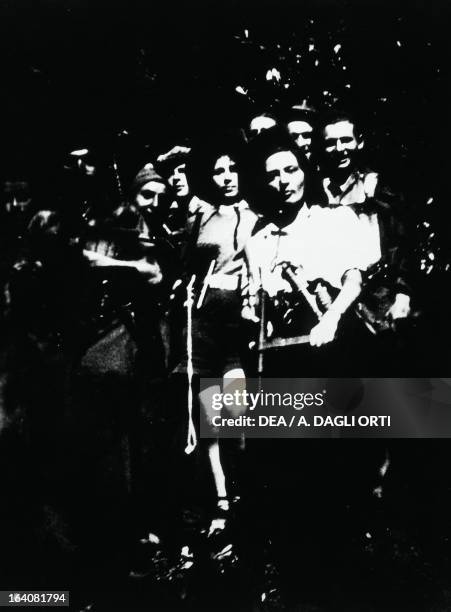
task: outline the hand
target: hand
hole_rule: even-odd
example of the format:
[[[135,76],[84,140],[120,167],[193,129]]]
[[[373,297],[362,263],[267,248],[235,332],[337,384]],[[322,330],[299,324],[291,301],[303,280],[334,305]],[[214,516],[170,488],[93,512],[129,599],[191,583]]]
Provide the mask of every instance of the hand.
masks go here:
[[[393,304],[390,308],[388,312],[388,316],[394,320],[399,319],[407,318],[409,315],[411,310],[410,307],[410,298],[407,294],[398,293]]]
[[[169,151],[165,153],[158,156],[157,161],[157,162],[161,163],[166,161],[172,157],[180,153],[187,154],[192,150],[188,147],[176,145]]]
[[[243,304],[241,312],[241,316],[243,319],[252,323],[259,323],[260,321],[256,311],[257,305],[258,300],[255,294],[250,294],[252,295],[244,296]]]
[[[144,256],[141,260],[130,261],[117,259],[87,250],[83,250],[83,253],[94,267],[123,267],[137,270],[146,280],[149,284],[154,285],[159,284],[163,279],[161,269],[157,262],[148,262]]]
[[[258,323],[259,319],[256,315],[256,311],[254,306],[246,305],[242,308],[241,312],[241,316],[244,320],[249,321],[254,323]]]
[[[268,339],[272,337],[274,333],[274,327],[271,321],[267,321],[266,328],[266,336]]]
[[[340,316],[340,315],[329,309],[323,316],[317,325],[310,331],[310,346],[321,346],[334,340]]]

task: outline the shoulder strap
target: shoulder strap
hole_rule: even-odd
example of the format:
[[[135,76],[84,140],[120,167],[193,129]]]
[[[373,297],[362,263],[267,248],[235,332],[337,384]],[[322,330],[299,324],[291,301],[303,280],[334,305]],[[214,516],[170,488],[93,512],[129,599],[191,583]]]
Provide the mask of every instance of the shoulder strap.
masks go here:
[[[195,218],[193,224],[192,229],[189,235],[189,238],[186,243],[182,257],[185,263],[189,262],[192,257],[194,251],[198,240],[203,213],[201,209],[198,209],[195,213]]]

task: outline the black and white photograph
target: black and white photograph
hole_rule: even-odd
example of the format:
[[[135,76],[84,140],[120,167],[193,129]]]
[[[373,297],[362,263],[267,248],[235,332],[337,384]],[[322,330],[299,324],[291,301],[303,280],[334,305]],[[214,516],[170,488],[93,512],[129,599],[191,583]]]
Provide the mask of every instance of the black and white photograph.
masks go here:
[[[0,0],[0,608],[61,607],[80,612],[451,612],[451,390],[451,211],[447,162],[450,107],[450,2],[435,0]]]

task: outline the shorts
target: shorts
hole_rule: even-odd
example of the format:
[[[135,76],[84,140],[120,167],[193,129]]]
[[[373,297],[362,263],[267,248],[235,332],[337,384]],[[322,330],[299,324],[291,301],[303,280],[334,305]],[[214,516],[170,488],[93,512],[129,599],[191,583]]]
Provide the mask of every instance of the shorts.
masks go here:
[[[192,332],[192,358],[194,374],[203,377],[215,378],[222,377],[225,372],[237,368],[242,368],[243,361],[242,357],[245,346],[245,336],[242,331],[241,312],[241,297],[238,291],[209,288],[202,307],[198,310],[193,307]],[[174,373],[187,373],[187,358],[186,349],[187,331],[185,326],[184,335],[185,354],[178,366],[174,369]]]

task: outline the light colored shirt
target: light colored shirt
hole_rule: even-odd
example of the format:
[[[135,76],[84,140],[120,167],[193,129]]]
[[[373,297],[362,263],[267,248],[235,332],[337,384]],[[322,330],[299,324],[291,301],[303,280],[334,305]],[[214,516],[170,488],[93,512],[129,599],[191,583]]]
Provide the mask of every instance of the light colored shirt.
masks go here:
[[[207,247],[215,251],[216,255],[215,274],[235,275],[241,274],[243,266],[243,249],[250,237],[258,216],[252,211],[244,200],[232,205],[223,205],[216,207],[204,201],[196,200],[196,215],[201,215],[200,223],[198,227],[197,248]],[[193,215],[190,220],[191,229],[196,225]]]
[[[250,274],[253,284],[261,285],[271,297],[279,291],[291,292],[292,288],[288,281],[283,277],[281,263],[286,262],[301,270],[303,278],[307,281],[322,279],[337,288],[341,288],[344,273],[351,269],[365,270],[368,266],[368,259],[359,220],[353,210],[343,206],[332,208],[304,205],[292,223],[282,228],[270,222],[250,239],[246,248],[246,252]]]
[[[351,206],[357,204],[364,204],[367,199],[373,197],[378,183],[378,174],[374,172],[354,172],[348,178],[345,183],[333,189],[330,178],[323,178],[323,187],[330,206]],[[371,211],[365,211],[363,207],[363,210],[354,211],[359,220],[362,239],[366,246],[366,254],[368,265],[378,262],[381,258],[381,245],[379,224],[377,214]]]

